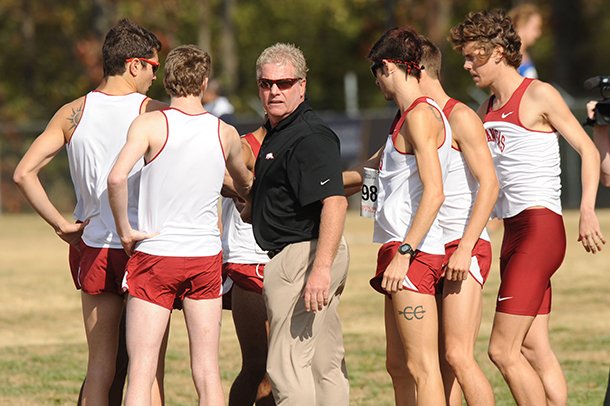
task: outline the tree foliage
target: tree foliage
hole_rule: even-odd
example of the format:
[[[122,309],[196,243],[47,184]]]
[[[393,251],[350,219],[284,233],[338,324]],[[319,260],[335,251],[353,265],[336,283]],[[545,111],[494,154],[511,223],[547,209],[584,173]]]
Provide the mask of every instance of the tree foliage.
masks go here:
[[[163,42],[162,58],[170,48],[185,43],[198,43],[208,49],[212,55],[215,75],[219,77],[240,112],[247,112],[257,93],[254,67],[257,56],[263,48],[279,41],[297,44],[306,53],[309,69],[308,95],[318,108],[340,110],[344,109],[343,78],[347,71],[356,72],[359,84],[360,106],[364,108],[384,105],[370,76],[366,54],[373,41],[391,24],[408,24],[433,38],[445,52],[444,70],[447,86],[455,96],[464,97],[470,80],[461,67],[461,57],[452,51],[445,40],[448,28],[461,20],[468,11],[496,7],[510,8],[517,1],[452,0],[332,0],[320,1],[298,0],[289,1],[261,0],[254,2],[239,0],[224,1],[220,0],[72,0],[59,2],[47,0],[0,0],[0,43],[2,47],[0,90],[0,121],[21,123],[33,120],[46,120],[59,106],[96,86],[101,78],[100,46],[105,32],[119,17],[128,17],[156,32]],[[610,37],[610,13],[605,0],[540,0],[539,4],[547,14],[544,36],[532,50],[543,79],[557,82],[566,89],[578,92],[583,79],[594,74],[610,73],[610,55],[605,38]],[[151,90],[151,97],[165,98],[160,79]],[[226,45],[226,35],[234,35],[234,49]]]

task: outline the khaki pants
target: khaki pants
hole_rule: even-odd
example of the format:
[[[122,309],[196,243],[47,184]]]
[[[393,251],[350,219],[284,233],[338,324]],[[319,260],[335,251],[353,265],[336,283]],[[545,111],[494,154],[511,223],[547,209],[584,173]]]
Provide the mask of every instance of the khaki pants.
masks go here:
[[[339,299],[345,285],[349,260],[347,244],[342,237],[332,268],[329,303],[322,311],[314,313],[306,312],[303,297],[303,291],[315,257],[317,240],[290,244],[271,260],[265,267],[263,295],[266,303],[270,327],[269,347],[267,363],[267,370],[272,383],[273,393],[278,406],[315,406],[347,406],[349,402],[349,385],[345,363],[342,331],[338,313]]]

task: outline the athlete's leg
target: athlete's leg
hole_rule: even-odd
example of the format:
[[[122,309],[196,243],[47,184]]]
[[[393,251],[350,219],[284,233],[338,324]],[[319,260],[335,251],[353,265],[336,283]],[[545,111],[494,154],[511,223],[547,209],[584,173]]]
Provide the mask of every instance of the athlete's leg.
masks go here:
[[[397,326],[391,299],[386,296],[384,304],[386,339],[386,368],[392,380],[394,390],[396,406],[411,406],[416,405],[415,383],[414,379],[409,372],[407,366],[407,360]]]
[[[445,404],[445,400],[442,380],[440,370],[438,352],[438,321],[435,297],[431,295],[418,293],[412,291],[404,290],[393,294],[391,302],[394,317],[407,359],[407,367],[415,381],[418,405],[440,405]]]
[[[121,406],[123,398],[123,394],[125,381],[127,375],[128,361],[126,342],[126,328],[125,305],[122,310],[119,332],[119,338],[116,359],[114,378],[109,393],[109,406]]]
[[[251,405],[256,401],[256,405],[274,405],[270,384],[266,375],[266,365],[268,338],[267,314],[264,300],[261,294],[243,289],[234,283],[232,290],[232,314],[238,339],[240,344],[242,359],[242,368],[232,385],[229,396],[229,406]]]
[[[126,340],[126,309],[124,308],[122,314],[119,332],[119,343],[117,352],[115,373],[109,395],[109,406],[122,406],[124,388],[128,367],[128,358]],[[159,360],[157,370],[157,375],[152,390],[152,406],[164,406],[164,391],[163,387],[164,369],[165,354],[167,346],[167,342],[169,331],[169,322],[159,356]]]
[[[467,279],[463,281],[444,281],[444,285],[442,305],[442,323],[443,341],[445,350],[444,357],[450,366],[453,373],[448,376],[443,375],[444,383],[451,382],[451,377],[456,376],[468,405],[494,405],[494,395],[490,384],[480,368],[474,357],[474,347],[479,330],[481,320],[482,304],[482,286],[469,274]],[[452,394],[450,404],[461,405],[461,395],[458,387],[457,396]]]
[[[549,339],[549,322],[550,314],[545,314],[536,316],[524,340],[521,351],[534,369],[542,381],[544,388],[548,406],[561,406],[567,404],[567,384],[559,362],[551,347]]]
[[[195,300],[186,297],[184,301],[184,315],[189,337],[189,343],[191,358],[191,366],[193,378],[199,398],[199,406],[224,406],[224,393],[222,387],[218,359],[222,305],[222,298]]]
[[[127,339],[127,346],[129,357],[128,382],[125,400],[125,406],[144,405],[150,405],[152,401],[152,389],[156,374],[160,352],[170,315],[170,310],[158,305],[130,296],[127,302],[127,323],[126,327]]]
[[[519,405],[542,405],[546,404],[545,394],[542,382],[536,372],[521,352],[521,347],[533,321],[534,316],[522,316],[496,312],[493,324],[489,347],[489,354],[490,358],[498,368],[509,386],[514,398]]]
[[[159,353],[157,365],[157,369],[154,383],[153,384],[151,396],[153,406],[162,406],[165,404],[164,399],[164,380],[165,358],[169,336],[170,324],[168,319],[167,326],[165,332]]]
[[[463,392],[451,367],[446,358],[446,349],[444,339],[443,323],[442,292],[439,293],[441,294],[435,295],[438,313],[439,327],[439,340],[438,344],[439,348],[439,360],[445,395],[447,405],[452,406],[461,406],[462,404]]]
[[[112,293],[103,293],[95,295],[91,295],[81,292],[83,317],[89,352],[86,378],[82,393],[82,404],[87,406],[96,405],[108,405],[109,392],[114,378],[118,343],[119,327],[123,305],[123,297]]]

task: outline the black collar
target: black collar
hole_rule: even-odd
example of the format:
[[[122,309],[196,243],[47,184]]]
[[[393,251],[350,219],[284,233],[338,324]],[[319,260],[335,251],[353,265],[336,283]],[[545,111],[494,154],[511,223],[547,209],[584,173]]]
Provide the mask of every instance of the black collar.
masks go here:
[[[307,111],[311,110],[311,107],[307,98],[288,116],[281,120],[275,127],[271,127],[271,124],[269,120],[266,121],[265,126],[268,135],[269,133],[281,131],[293,123]]]

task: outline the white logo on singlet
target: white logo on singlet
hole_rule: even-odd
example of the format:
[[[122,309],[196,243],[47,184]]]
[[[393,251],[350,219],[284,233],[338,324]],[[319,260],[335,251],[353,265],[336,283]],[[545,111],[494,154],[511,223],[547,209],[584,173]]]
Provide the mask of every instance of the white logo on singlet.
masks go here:
[[[506,118],[513,113],[512,111],[507,113],[502,113],[501,115],[502,119],[505,119]]]
[[[320,181],[320,185],[322,185],[322,186],[329,182],[330,180],[331,179],[327,179],[324,181]]]
[[[270,160],[274,159],[274,156],[272,152],[270,152],[266,154],[265,158],[266,160]]]
[[[498,298],[498,302],[500,302],[510,299],[514,298],[512,296],[510,297],[500,297]]]

